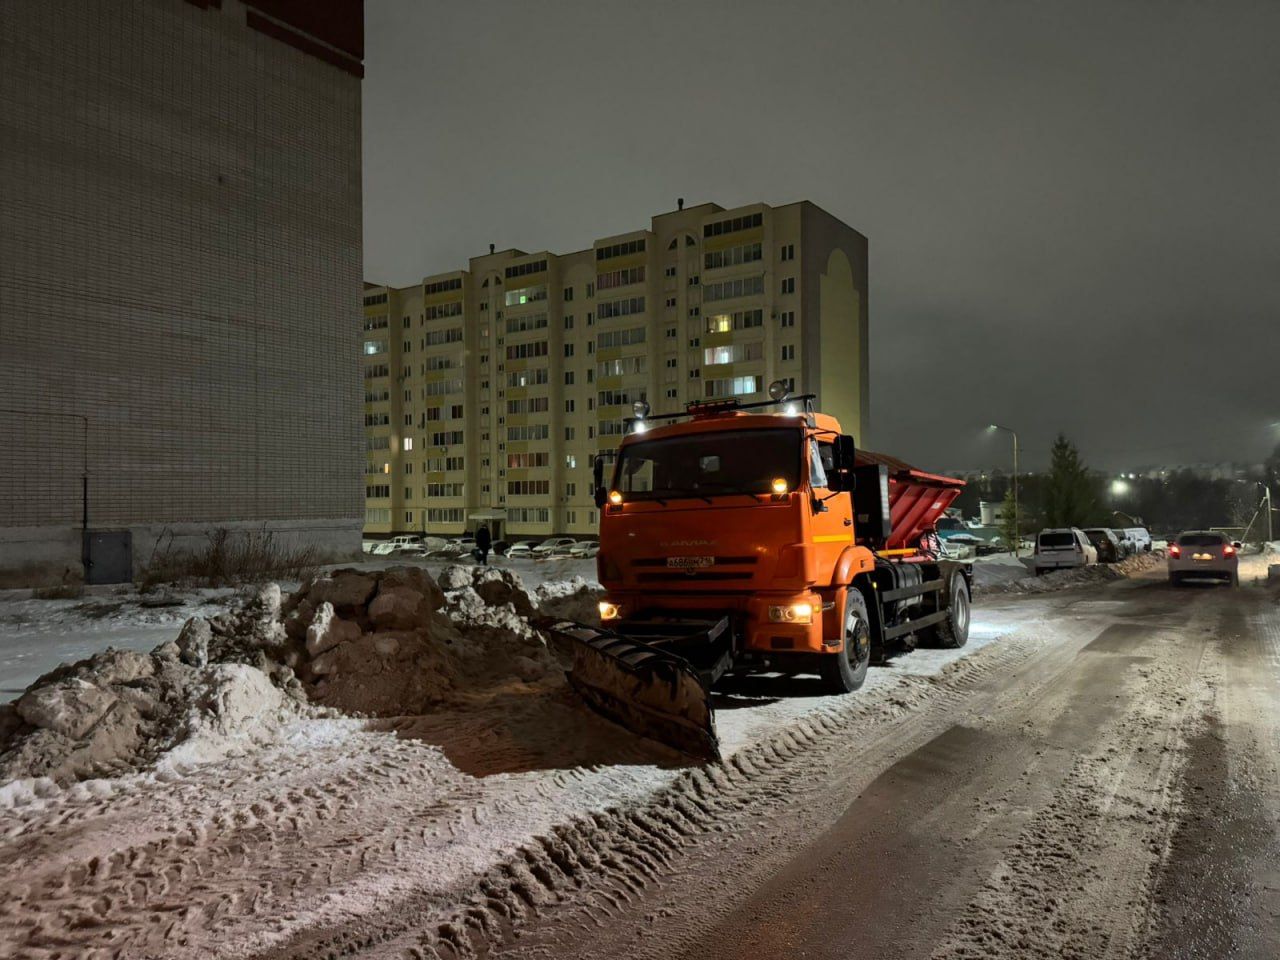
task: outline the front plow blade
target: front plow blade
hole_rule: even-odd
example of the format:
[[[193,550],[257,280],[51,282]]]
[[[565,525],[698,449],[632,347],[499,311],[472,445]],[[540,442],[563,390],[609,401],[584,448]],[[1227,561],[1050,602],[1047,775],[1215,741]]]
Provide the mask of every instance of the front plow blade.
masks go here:
[[[569,621],[546,620],[537,626],[570,644],[573,664],[567,674],[571,685],[593,709],[636,734],[664,744],[699,760],[718,760],[720,756],[709,689],[687,660],[647,644],[615,633]]]

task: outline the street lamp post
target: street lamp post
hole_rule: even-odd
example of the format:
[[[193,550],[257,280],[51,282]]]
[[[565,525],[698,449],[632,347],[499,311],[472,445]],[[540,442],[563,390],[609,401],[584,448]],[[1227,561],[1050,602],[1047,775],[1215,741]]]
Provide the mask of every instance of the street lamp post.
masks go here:
[[[1014,504],[1014,557],[1018,555],[1020,544],[1020,525],[1018,491],[1018,438],[1016,432],[1010,428],[992,423],[989,429],[999,431],[1004,431],[1011,434],[1013,442],[1013,471],[1012,488]]]

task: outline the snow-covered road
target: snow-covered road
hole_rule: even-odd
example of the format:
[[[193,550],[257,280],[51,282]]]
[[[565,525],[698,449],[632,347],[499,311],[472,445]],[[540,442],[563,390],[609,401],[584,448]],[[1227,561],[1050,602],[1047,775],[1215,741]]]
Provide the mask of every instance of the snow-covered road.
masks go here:
[[[1160,865],[1197,856],[1178,816],[1193,805],[1183,771],[1217,763],[1212,737],[1250,727],[1252,741],[1233,740],[1224,761],[1248,772],[1252,853],[1262,857],[1280,809],[1277,738],[1280,607],[1264,588],[1171,591],[1156,570],[1146,577],[1045,595],[992,597],[975,607],[971,642],[960,651],[918,650],[873,669],[863,690],[847,698],[816,695],[803,678],[742,681],[717,697],[717,722],[727,755],[725,763],[694,768],[622,733],[567,698],[534,704],[516,690],[476,708],[398,720],[312,719],[293,722],[277,742],[201,765],[188,764],[26,797],[0,825],[0,872],[12,880],[0,905],[0,953],[18,956],[309,957],[334,951],[372,956],[450,956],[499,946],[527,956],[771,955],[841,945],[845,956],[1059,956],[1058,949],[1090,956],[1113,942],[1129,957],[1139,920],[1150,943],[1168,935],[1153,890],[1194,913],[1191,892],[1168,878]],[[1263,896],[1235,909],[1239,930],[1261,944],[1256,918],[1277,907]],[[836,902],[836,912],[796,908],[796,892],[818,889],[811,907]],[[1222,877],[1255,881],[1252,862]],[[1221,856],[1241,846],[1234,834],[1215,847]]]

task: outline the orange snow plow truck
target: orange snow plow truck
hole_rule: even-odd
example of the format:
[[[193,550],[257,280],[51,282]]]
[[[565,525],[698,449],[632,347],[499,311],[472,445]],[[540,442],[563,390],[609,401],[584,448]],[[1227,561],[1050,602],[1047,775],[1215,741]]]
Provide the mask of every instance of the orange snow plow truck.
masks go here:
[[[871,658],[925,641],[957,648],[968,640],[972,567],[941,556],[933,525],[963,488],[963,481],[922,472],[892,458],[859,450],[834,418],[813,410],[813,395],[788,396],[782,383],[773,384],[768,402],[742,404],[732,399],[690,404],[684,413],[649,416],[647,404],[636,403],[606,483],[603,458],[595,463],[596,500],[601,510],[598,576],[605,589],[597,625],[551,620],[541,626],[571,650],[570,683],[594,709],[635,732],[699,758],[719,758],[711,690],[725,675],[758,672],[818,675],[829,693],[851,693],[863,684]]]

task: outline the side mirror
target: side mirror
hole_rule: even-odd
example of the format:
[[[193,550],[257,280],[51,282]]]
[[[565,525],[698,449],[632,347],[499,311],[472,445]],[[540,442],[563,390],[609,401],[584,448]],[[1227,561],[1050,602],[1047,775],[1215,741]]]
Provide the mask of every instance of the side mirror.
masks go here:
[[[603,484],[604,462],[598,455],[593,462],[593,473],[594,501],[597,508],[603,508],[607,500],[607,493]]]
[[[849,435],[840,435],[835,438],[833,453],[833,468],[828,477],[828,489],[834,492],[851,492],[855,486],[854,470],[856,459],[856,451],[853,437]]]

